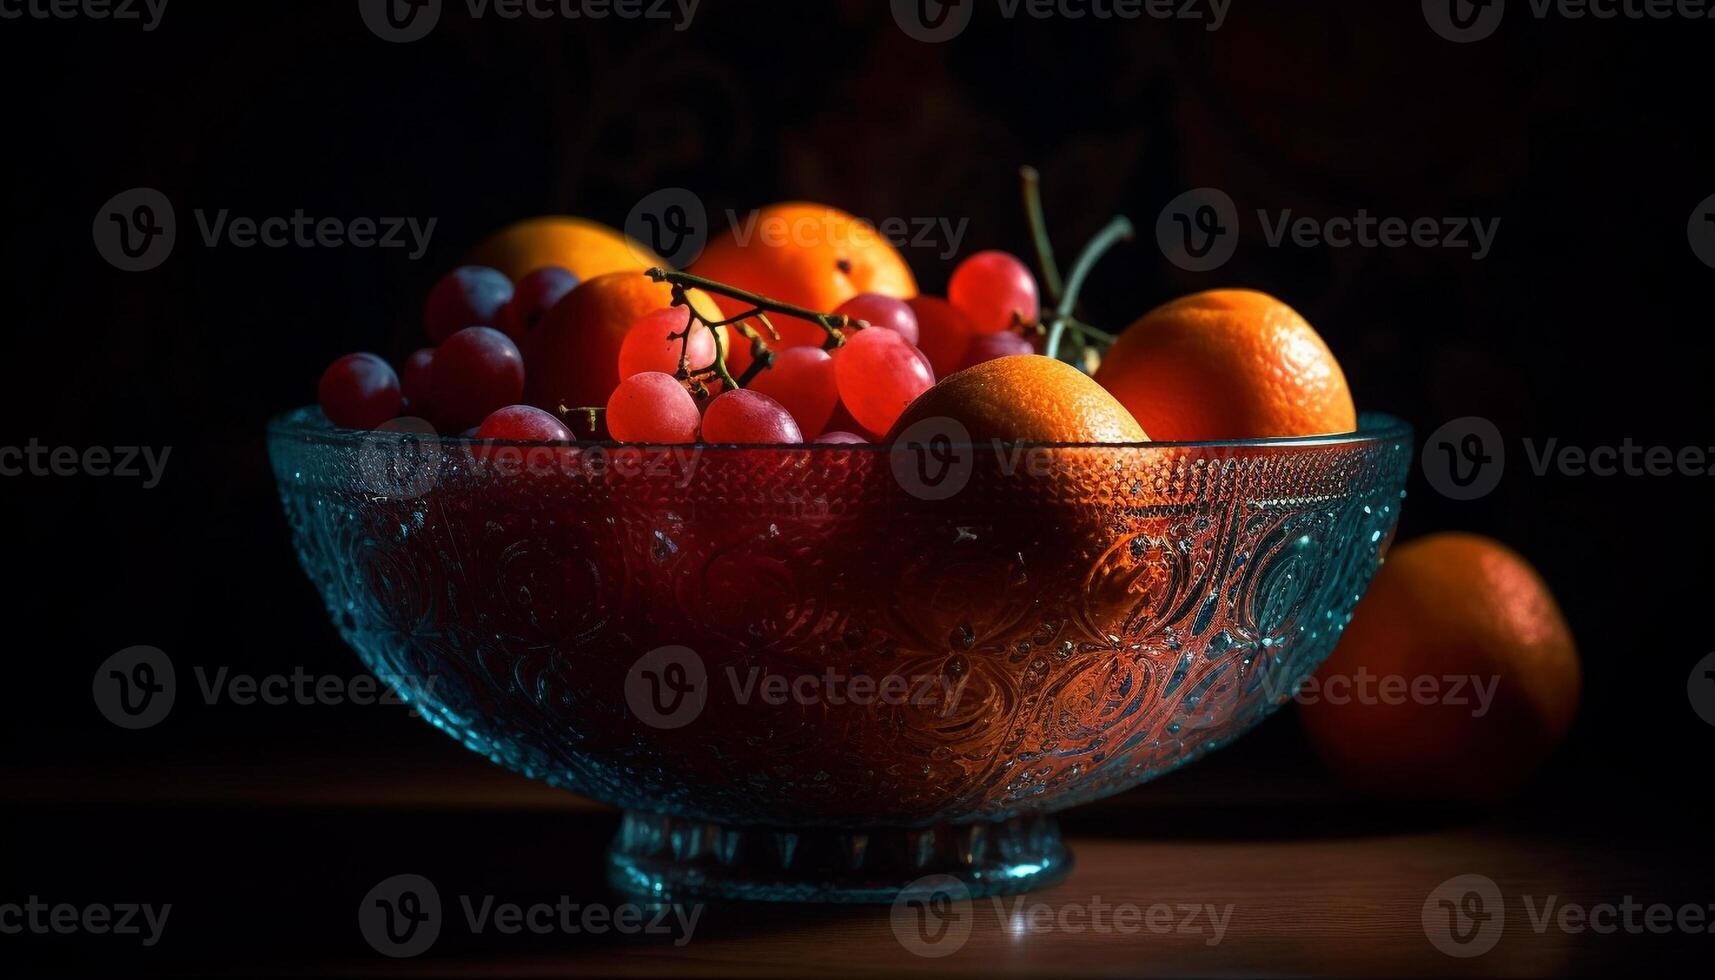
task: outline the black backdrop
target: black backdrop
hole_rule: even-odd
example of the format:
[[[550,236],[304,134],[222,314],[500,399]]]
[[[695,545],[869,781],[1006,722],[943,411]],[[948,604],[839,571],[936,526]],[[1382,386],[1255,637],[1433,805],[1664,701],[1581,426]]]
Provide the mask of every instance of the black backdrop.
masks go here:
[[[403,713],[350,707],[212,708],[184,698],[166,724],[137,734],[110,727],[90,703],[92,669],[120,647],[156,644],[184,666],[348,674],[357,670],[291,555],[261,444],[267,417],[310,400],[322,365],[345,350],[409,351],[423,291],[483,234],[519,216],[567,211],[619,225],[642,196],[667,185],[693,188],[715,214],[795,197],[825,201],[868,216],[970,218],[964,247],[1027,248],[1013,174],[1026,161],[1044,170],[1051,227],[1065,252],[1120,210],[1147,233],[1110,257],[1085,293],[1091,318],[1114,328],[1178,293],[1221,284],[1255,285],[1292,301],[1342,357],[1361,405],[1405,415],[1424,433],[1459,415],[1493,419],[1515,457],[1498,489],[1476,502],[1451,502],[1414,474],[1402,536],[1455,527],[1497,535],[1533,559],[1559,593],[1584,652],[1587,694],[1578,725],[1544,785],[1608,796],[1633,780],[1657,801],[1707,799],[1710,730],[1687,705],[1686,674],[1715,644],[1695,627],[1709,610],[1712,478],[1534,476],[1519,441],[1714,445],[1707,293],[1715,277],[1687,245],[1687,219],[1715,186],[1706,71],[1709,24],[1531,18],[1520,3],[1493,38],[1459,46],[1434,35],[1414,2],[1236,3],[1223,24],[1002,19],[984,5],[957,42],[927,46],[907,39],[881,2],[704,3],[683,33],[658,22],[473,22],[456,3],[425,41],[385,44],[367,31],[352,3],[171,3],[158,29],[92,21],[0,20],[0,79],[5,84],[1,444],[172,446],[164,483],[84,478],[0,478],[7,525],[5,763],[99,783],[111,770],[158,759],[235,761],[342,750],[460,752]],[[1251,220],[1234,260],[1216,273],[1183,273],[1165,261],[1146,231],[1170,197],[1199,185],[1225,189],[1245,212],[1500,217],[1494,251],[1481,262],[1451,249],[1266,248]],[[252,215],[435,217],[438,226],[421,261],[389,250],[208,248],[195,241],[192,207]],[[179,210],[179,248],[155,271],[121,273],[91,245],[91,218],[113,194],[141,185],[162,190]],[[1313,767],[1289,716],[1205,765]],[[940,288],[950,268],[931,250],[906,250],[926,288]]]

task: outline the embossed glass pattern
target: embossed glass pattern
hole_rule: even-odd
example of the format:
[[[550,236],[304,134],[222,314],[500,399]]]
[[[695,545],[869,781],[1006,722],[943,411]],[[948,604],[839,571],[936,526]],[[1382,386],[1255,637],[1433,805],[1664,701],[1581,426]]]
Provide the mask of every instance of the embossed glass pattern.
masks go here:
[[[1370,415],[1355,436],[1245,443],[968,449],[959,491],[929,500],[887,447],[524,447],[340,432],[304,409],[270,426],[270,453],[297,551],[343,636],[377,675],[401,679],[421,714],[469,747],[518,772],[630,810],[609,860],[617,884],[667,897],[707,894],[779,899],[888,900],[912,878],[945,871],[980,893],[1022,890],[1063,874],[1068,860],[1047,814],[1140,784],[1237,737],[1286,700],[1330,652],[1370,580],[1395,525],[1410,456],[1410,432],[1395,420]],[[675,728],[640,718],[626,697],[640,656],[670,645],[694,650],[707,690],[696,717]],[[828,677],[898,677],[954,696],[865,702],[744,697],[745,680],[764,675]]]

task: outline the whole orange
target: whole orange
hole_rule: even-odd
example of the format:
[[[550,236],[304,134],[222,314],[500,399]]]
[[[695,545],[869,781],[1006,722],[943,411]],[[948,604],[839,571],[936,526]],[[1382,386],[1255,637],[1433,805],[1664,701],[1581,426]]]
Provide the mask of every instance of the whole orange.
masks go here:
[[[617,271],[639,271],[666,264],[647,247],[613,228],[581,218],[561,216],[543,216],[514,223],[490,236],[471,252],[470,263],[499,269],[515,282],[535,269],[551,266],[564,267],[584,281]]]
[[[672,306],[672,286],[656,282],[640,272],[612,272],[585,281],[559,301],[542,319],[524,352],[527,402],[552,413],[564,408],[604,406],[620,380],[618,360],[627,330],[643,315]],[[687,297],[700,314],[711,320],[719,319],[718,309],[707,295],[697,290],[687,290]]]
[[[813,203],[795,202],[772,205],[737,220],[733,227],[710,244],[691,270],[700,276],[819,313],[829,313],[855,295],[869,291],[908,300],[917,294],[916,282],[908,265],[883,235],[868,223],[836,208]],[[823,343],[825,334],[813,323],[786,317],[770,316],[782,336],[781,347]],[[726,297],[715,298],[728,317],[743,313],[749,307]]]
[[[925,420],[940,417],[960,422],[978,444],[994,440],[1051,443],[1142,443],[1149,438],[1128,411],[1088,376],[1065,362],[1037,354],[1020,354],[988,361],[948,376],[920,395],[896,422],[887,441],[898,438],[906,429]]]
[[[1502,795],[1522,782],[1566,733],[1575,715],[1581,684],[1580,663],[1570,631],[1547,585],[1524,558],[1498,541],[1471,534],[1441,533],[1394,547],[1334,652],[1300,696],[1300,716],[1313,744],[1329,766],[1355,785],[1389,796],[1440,799],[1480,799]]]
[[[1317,332],[1290,306],[1263,292],[1224,288],[1190,295],[1158,307],[1130,326],[1106,354],[1095,376],[1157,440],[1170,441],[1302,436],[1347,432],[1356,429],[1356,410],[1341,367]]]

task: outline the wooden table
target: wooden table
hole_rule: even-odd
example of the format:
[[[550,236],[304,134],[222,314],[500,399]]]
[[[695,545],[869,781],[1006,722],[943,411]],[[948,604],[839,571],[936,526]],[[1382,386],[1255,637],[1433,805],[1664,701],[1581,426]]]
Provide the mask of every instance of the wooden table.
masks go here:
[[[5,795],[0,903],[34,893],[46,900],[171,902],[174,910],[157,946],[146,950],[117,937],[0,935],[0,950],[37,970],[446,975],[921,976],[1051,975],[1077,976],[1317,974],[1534,975],[1706,966],[1715,953],[1715,934],[1572,932],[1531,921],[1543,904],[1698,903],[1714,921],[1715,884],[1701,815],[1557,797],[1499,811],[1465,812],[1385,807],[1344,797],[1313,777],[1290,777],[1206,764],[1063,818],[1078,863],[1067,881],[1047,891],[957,909],[971,931],[949,956],[919,957],[897,937],[889,909],[720,906],[701,910],[689,938],[470,933],[456,896],[494,896],[497,902],[615,904],[602,882],[600,855],[616,821],[613,812],[502,772],[462,752],[401,760],[166,761],[157,769],[0,773]],[[429,952],[407,960],[381,957],[359,935],[356,911],[371,886],[400,872],[433,880],[445,906],[442,931]],[[1441,953],[1425,929],[1423,905],[1443,882],[1468,873],[1487,876],[1502,894],[1503,932],[1488,953],[1463,959]]]

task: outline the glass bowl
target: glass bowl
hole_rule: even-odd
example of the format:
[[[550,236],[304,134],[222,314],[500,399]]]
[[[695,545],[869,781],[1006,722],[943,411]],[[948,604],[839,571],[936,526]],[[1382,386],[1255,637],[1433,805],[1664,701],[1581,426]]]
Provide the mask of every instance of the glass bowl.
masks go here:
[[[1070,867],[1052,813],[1141,784],[1237,737],[1285,702],[1331,651],[1378,564],[1396,522],[1412,448],[1407,425],[1370,415],[1352,435],[1201,444],[979,446],[951,431],[917,432],[893,446],[699,446],[527,445],[438,438],[405,422],[376,434],[334,429],[312,408],[273,421],[268,448],[297,552],[345,640],[432,723],[503,766],[624,809],[608,868],[616,886],[669,901],[691,898],[886,902],[923,877],[951,875],[977,896],[1025,891],[1057,880]]]

